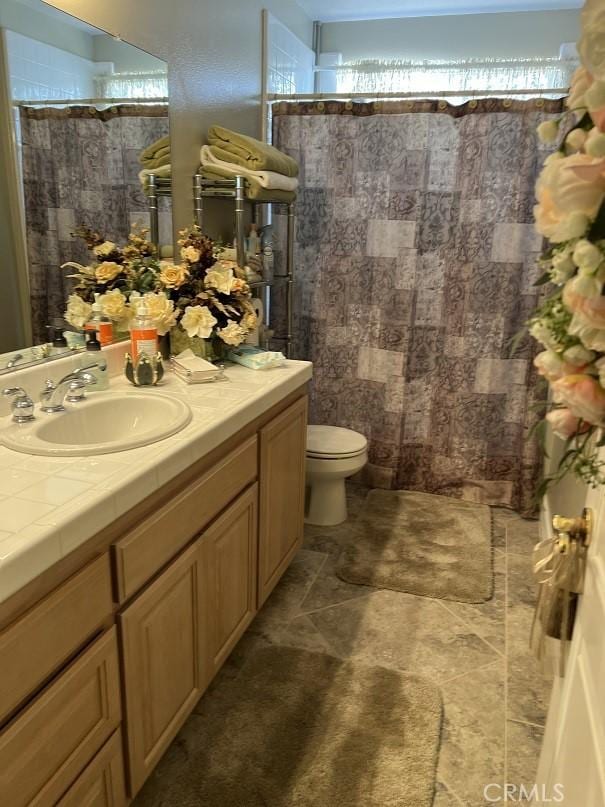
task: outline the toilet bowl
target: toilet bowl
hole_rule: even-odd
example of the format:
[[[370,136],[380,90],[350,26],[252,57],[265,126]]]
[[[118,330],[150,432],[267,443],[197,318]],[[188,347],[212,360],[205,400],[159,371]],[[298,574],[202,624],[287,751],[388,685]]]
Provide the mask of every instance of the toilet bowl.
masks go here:
[[[310,524],[321,526],[333,526],[344,522],[347,517],[345,479],[360,471],[367,462],[367,439],[359,433],[345,428],[330,426],[319,426],[309,425],[307,429],[306,472],[306,492],[305,521]]]

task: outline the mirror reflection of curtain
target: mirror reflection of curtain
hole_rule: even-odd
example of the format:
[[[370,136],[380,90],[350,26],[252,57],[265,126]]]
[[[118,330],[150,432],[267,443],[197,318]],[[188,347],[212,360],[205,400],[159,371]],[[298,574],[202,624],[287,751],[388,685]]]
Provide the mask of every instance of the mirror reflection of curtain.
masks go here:
[[[135,222],[148,223],[146,200],[139,181],[139,154],[146,146],[168,133],[168,108],[164,105],[120,105],[102,111],[91,107],[43,108],[21,107],[22,159],[25,214],[33,333],[34,343],[47,341],[47,325],[63,314],[70,283],[60,266],[67,261],[89,262],[90,255],[79,239],[73,239],[70,234],[80,225],[92,227],[110,240],[123,242]]]
[[[294,356],[315,363],[309,422],[353,428],[369,438],[368,481],[375,487],[422,490],[531,511],[533,491],[543,462],[539,447],[526,436],[536,416],[532,407],[541,396],[532,363],[536,346],[527,337],[510,356],[510,343],[536,304],[538,291],[532,284],[540,272],[534,264],[542,246],[533,226],[534,183],[547,149],[539,143],[534,129],[545,117],[562,112],[560,101],[517,101],[489,99],[453,107],[442,101],[362,103],[334,101],[274,105],[274,143],[299,161],[301,186],[297,203]],[[280,231],[284,216],[275,218]]]

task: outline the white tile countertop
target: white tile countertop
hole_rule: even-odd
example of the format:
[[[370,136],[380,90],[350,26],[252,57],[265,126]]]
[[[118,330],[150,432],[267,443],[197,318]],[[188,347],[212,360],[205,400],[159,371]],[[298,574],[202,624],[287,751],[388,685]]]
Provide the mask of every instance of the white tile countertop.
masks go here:
[[[171,437],[143,447],[104,455],[60,458],[28,455],[0,446],[0,603],[8,597],[162,486],[306,382],[311,379],[311,362],[287,361],[283,367],[258,372],[238,365],[226,367],[226,380],[207,384],[187,385],[169,372],[161,386],[144,389],[150,395],[159,392],[185,400],[191,408],[194,417],[187,427]],[[121,375],[111,378],[111,390],[133,389]],[[10,424],[9,416],[0,417],[0,430]],[[10,385],[23,382],[10,375]]]

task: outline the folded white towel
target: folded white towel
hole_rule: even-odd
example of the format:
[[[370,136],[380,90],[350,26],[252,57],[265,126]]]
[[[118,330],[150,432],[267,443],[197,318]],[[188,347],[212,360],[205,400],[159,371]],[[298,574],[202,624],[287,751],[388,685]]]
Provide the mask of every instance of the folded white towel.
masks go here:
[[[238,164],[226,162],[214,156],[209,146],[204,144],[201,149],[200,158],[202,167],[217,167],[236,175],[247,177],[255,180],[264,188],[274,190],[295,191],[298,187],[298,179],[294,177],[290,177],[270,171],[255,171],[247,169]]]

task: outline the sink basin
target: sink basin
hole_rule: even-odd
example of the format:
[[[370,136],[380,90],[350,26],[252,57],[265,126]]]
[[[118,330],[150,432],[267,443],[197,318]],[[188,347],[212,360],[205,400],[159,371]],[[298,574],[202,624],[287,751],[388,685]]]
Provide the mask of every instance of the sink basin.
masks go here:
[[[94,393],[84,402],[72,405],[64,412],[51,414],[36,411],[36,420],[30,423],[20,424],[11,423],[10,427],[0,430],[0,443],[6,447],[23,453],[50,456],[84,456],[117,452],[153,443],[171,436],[185,427],[191,421],[191,410],[185,402],[161,394],[134,391],[125,393]]]

